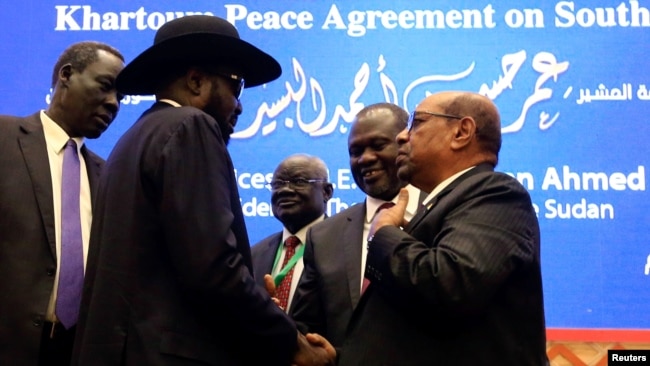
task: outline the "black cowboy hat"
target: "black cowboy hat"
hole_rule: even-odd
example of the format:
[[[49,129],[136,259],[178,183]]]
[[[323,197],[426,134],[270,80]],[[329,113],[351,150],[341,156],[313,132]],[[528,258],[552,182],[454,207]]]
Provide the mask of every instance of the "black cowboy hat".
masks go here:
[[[241,40],[235,27],[224,19],[215,16],[203,15],[193,15],[174,19],[164,24],[156,33],[153,45],[140,54],[121,71],[116,80],[117,91],[129,95],[139,95],[154,94],[158,81],[169,73],[171,68],[179,64],[195,64],[203,66],[223,66],[241,74],[245,80],[245,87],[253,87],[277,79],[282,71],[278,62],[272,57],[246,41]]]

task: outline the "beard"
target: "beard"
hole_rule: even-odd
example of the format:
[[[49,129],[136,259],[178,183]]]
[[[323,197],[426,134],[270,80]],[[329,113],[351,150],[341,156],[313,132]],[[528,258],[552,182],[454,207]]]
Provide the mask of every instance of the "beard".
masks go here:
[[[392,200],[398,193],[400,189],[406,185],[406,183],[397,179],[389,180],[383,179],[380,181],[378,181],[370,185],[357,182],[357,186],[369,196],[387,201]]]

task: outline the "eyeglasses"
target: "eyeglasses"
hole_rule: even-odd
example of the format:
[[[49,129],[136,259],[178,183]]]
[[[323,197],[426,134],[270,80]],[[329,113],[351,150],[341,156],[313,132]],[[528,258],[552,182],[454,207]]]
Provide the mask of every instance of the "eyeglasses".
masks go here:
[[[230,73],[224,72],[213,71],[214,74],[225,78],[231,82],[234,87],[233,90],[234,94],[238,100],[240,99],[242,94],[243,94],[243,90],[245,86],[245,82],[244,78],[238,75]]]
[[[297,179],[286,180],[276,179],[271,181],[270,185],[273,190],[278,190],[286,186],[287,186],[291,189],[306,189],[311,185],[309,184],[325,182],[328,180],[322,179],[313,179],[295,178]]]
[[[415,111],[411,113],[407,122],[407,130],[410,132],[415,128],[422,123],[426,122],[428,120],[415,120],[416,113],[427,114],[432,116],[445,118],[452,119],[457,119],[459,120],[465,118],[461,116],[445,114],[426,111]]]

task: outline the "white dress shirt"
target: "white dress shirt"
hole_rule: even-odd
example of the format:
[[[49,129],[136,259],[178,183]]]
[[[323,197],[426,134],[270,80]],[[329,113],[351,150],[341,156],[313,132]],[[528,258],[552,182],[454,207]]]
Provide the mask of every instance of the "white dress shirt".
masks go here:
[[[53,291],[51,295],[46,314],[46,319],[52,322],[56,322],[55,310],[56,296],[58,288],[61,248],[61,191],[62,179],[63,153],[67,142],[70,138],[64,130],[45,113],[45,111],[41,111],[40,116],[45,137],[52,183],[52,191],[55,225],[56,251],[56,270]],[[76,142],[80,163],[80,206],[81,230],[83,247],[84,269],[85,269],[89,242],[92,217],[90,186],[85,162],[81,153],[81,149],[84,143],[84,139],[80,137],[71,138]]]
[[[455,180],[468,171],[474,168],[476,166],[472,166],[453,175],[446,179],[435,187],[433,191],[423,200],[422,205],[426,207],[427,210],[431,208],[430,203],[436,195],[437,195],[445,188],[449,185]]]

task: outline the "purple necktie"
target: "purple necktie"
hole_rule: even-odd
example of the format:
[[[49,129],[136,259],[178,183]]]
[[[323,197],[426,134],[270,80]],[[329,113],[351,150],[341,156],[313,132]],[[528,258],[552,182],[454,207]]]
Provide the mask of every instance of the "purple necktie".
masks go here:
[[[58,319],[67,330],[75,325],[78,317],[84,273],[83,262],[83,253],[80,214],[80,163],[76,143],[71,138],[65,146],[62,173],[61,208],[61,246],[59,276],[55,313]]]

